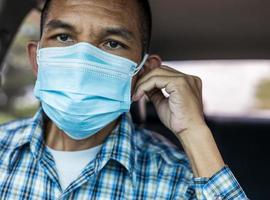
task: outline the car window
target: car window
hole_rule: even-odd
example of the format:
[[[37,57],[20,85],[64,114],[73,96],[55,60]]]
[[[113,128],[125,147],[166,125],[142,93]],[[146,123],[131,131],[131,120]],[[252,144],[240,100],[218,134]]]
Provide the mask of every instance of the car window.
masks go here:
[[[170,66],[185,73],[196,75],[202,79],[203,83],[203,94],[205,111],[206,115],[211,116],[234,117],[242,117],[269,118],[270,106],[270,60],[208,60],[204,61],[186,61],[170,62],[164,63]]]
[[[25,19],[19,30],[7,55],[3,64],[1,73],[2,79],[1,78],[0,99],[0,123],[2,123],[19,118],[32,116],[36,111],[38,107],[38,102],[33,96],[33,88],[35,80],[32,70],[27,57],[26,50],[26,45],[29,40],[37,40],[39,37],[39,13],[33,10]]]

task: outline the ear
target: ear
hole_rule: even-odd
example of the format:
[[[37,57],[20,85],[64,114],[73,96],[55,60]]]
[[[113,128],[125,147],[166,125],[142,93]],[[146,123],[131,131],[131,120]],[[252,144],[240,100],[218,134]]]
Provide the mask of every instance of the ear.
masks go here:
[[[37,76],[38,70],[38,66],[36,57],[37,55],[38,42],[34,41],[30,41],[27,46],[28,57],[31,65],[32,65],[32,68],[35,75]]]
[[[147,60],[145,64],[139,73],[139,77],[144,75],[153,70],[156,68],[159,68],[162,64],[162,60],[159,55],[153,55],[155,54],[151,55],[150,55]]]

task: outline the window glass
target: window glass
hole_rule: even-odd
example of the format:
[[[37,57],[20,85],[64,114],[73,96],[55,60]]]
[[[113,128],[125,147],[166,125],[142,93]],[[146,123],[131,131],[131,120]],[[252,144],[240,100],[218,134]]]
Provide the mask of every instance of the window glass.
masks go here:
[[[203,82],[203,94],[205,111],[206,115],[237,117],[252,117],[261,118],[270,117],[270,60],[207,60],[205,61],[196,61],[174,62],[170,62],[164,63],[169,66],[188,74],[199,76]]]
[[[18,32],[10,49],[2,67],[2,77],[3,77],[0,89],[0,124],[17,118],[21,118],[31,116],[35,113],[38,107],[38,103],[33,94],[33,88],[35,80],[35,76],[33,75],[31,66],[28,60],[26,49],[27,42],[30,40],[37,40],[39,37],[39,13],[36,11],[32,11],[26,18],[23,23]]]

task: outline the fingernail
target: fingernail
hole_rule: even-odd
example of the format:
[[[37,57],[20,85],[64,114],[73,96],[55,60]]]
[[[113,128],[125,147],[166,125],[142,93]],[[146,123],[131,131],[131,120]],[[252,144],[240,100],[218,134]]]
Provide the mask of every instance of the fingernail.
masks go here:
[[[137,101],[137,95],[135,93],[132,97],[133,102],[134,101]]]

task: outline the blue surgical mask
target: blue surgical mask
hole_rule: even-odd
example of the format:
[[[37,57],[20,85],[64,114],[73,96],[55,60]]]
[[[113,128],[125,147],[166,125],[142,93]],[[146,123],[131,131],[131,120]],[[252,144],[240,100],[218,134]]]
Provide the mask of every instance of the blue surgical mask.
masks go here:
[[[132,78],[141,68],[147,60],[148,56],[147,54],[140,65],[128,59],[107,53],[88,43],[79,43],[75,45],[66,47],[52,47],[39,49],[37,54],[38,74],[35,89],[35,96],[40,100],[42,108],[48,117],[63,131],[69,136],[76,140],[80,140],[85,139],[97,133],[107,125],[118,118],[122,114],[129,111],[131,103],[131,86]]]

